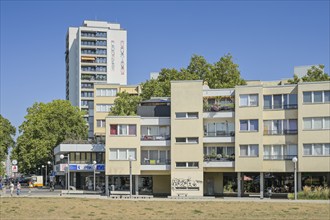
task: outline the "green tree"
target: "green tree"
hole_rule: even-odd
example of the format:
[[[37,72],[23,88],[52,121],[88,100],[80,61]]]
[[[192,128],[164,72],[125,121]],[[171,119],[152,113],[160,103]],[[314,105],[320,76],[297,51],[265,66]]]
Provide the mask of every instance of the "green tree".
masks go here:
[[[14,139],[13,139],[16,133],[16,128],[13,126],[11,124],[9,120],[5,118],[0,114],[0,122],[1,126],[0,131],[0,175],[1,177],[4,173],[5,172],[4,167],[2,161],[6,160],[7,154],[8,154],[8,150],[10,147],[14,147],[15,141],[14,143]]]
[[[209,87],[214,89],[219,88],[233,88],[237,85],[246,85],[245,81],[241,78],[239,69],[238,68],[239,66],[232,61],[233,57],[229,54],[224,55],[226,56],[221,57],[219,61],[214,64],[212,70],[207,74],[203,80],[207,82]]]
[[[291,84],[296,84],[302,81],[302,82],[306,82],[325,81],[330,81],[330,78],[328,74],[326,73],[324,73],[324,65],[319,65],[318,67],[314,66],[313,66],[309,69],[308,70],[306,75],[301,78],[300,78],[295,74],[294,73],[294,78],[287,81]]]
[[[226,56],[221,57],[219,61],[214,64],[209,64],[203,56],[193,55],[187,68],[183,68],[179,71],[175,69],[169,69],[165,68],[161,70],[157,79],[149,80],[142,84],[142,95],[143,100],[149,99],[152,97],[166,97],[170,96],[170,81],[175,80],[200,80],[207,81],[210,88],[232,88],[238,85],[244,85],[245,81],[241,78],[237,63],[236,65],[232,60],[232,56],[229,54],[224,55]]]
[[[136,115],[137,111],[137,107],[138,105],[141,101],[142,100],[140,96],[132,95],[126,92],[122,92],[117,94],[118,98],[115,99],[114,104],[109,114],[109,115],[124,116],[132,115]]]
[[[80,111],[78,107],[72,106],[70,102],[65,100],[55,100],[49,103],[36,103],[31,107],[27,109],[27,114],[25,117],[25,121],[20,125],[19,129],[20,135],[17,140],[17,144],[13,150],[12,158],[18,160],[18,164],[21,172],[27,173],[36,171],[37,167],[44,164],[49,160],[52,160],[53,150],[55,147],[65,140],[69,139],[80,140],[87,138],[87,126],[85,121],[83,118],[84,112]]]

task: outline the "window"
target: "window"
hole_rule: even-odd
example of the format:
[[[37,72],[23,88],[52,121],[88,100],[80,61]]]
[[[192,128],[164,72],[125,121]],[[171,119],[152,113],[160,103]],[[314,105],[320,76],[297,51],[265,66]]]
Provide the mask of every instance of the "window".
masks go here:
[[[317,130],[330,129],[330,117],[316,117],[314,118],[303,118],[304,129],[307,130]]]
[[[123,136],[132,135],[136,135],[136,125],[130,124],[122,124],[116,125],[118,124],[114,124],[110,125],[110,135],[116,135]]]
[[[179,168],[197,168],[199,167],[199,163],[197,162],[176,162],[176,167]]]
[[[235,134],[235,127],[234,122],[230,122],[226,121],[227,122],[210,123],[204,124],[204,135],[208,137],[213,137],[230,136],[234,136]]]
[[[258,106],[258,94],[250,94],[248,95],[240,95],[240,105],[241,107],[252,106]]]
[[[240,131],[258,131],[258,121],[257,119],[255,120],[240,120]]]
[[[240,156],[253,157],[258,157],[259,154],[258,149],[258,145],[240,145]]]
[[[264,160],[290,160],[295,156],[297,156],[297,145],[264,145]]]
[[[198,144],[198,137],[189,137],[185,138],[179,137],[180,138],[176,138],[176,143],[187,143],[194,144]]]
[[[117,94],[117,89],[97,89],[96,92],[96,96],[106,96],[115,97]]]
[[[141,153],[141,164],[144,165],[169,165],[170,163],[170,150],[142,150]]]
[[[112,160],[129,160],[130,157],[134,159],[132,160],[136,160],[136,150],[135,148],[119,149],[120,148],[115,149],[111,148],[113,149],[110,149],[110,155],[109,159]]]
[[[217,155],[221,154],[221,156],[226,156],[224,155],[231,156],[235,154],[235,150],[233,146],[224,147],[220,146],[222,147],[204,147],[204,155],[206,156],[213,155]]]
[[[176,112],[178,113],[174,113],[176,114],[176,118],[198,118],[198,112]]]
[[[96,104],[96,112],[110,112],[112,107],[114,106],[111,104]]]
[[[320,143],[316,144],[303,144],[303,150],[304,156],[330,156],[330,143]]]
[[[264,123],[264,135],[274,135],[293,134],[297,134],[297,119],[291,119],[287,120],[265,120]]]
[[[306,103],[325,103],[330,102],[330,91],[328,90],[324,91],[319,91],[303,92],[303,102]]]
[[[94,97],[94,92],[81,92],[81,97]]]
[[[105,120],[97,120],[97,127],[105,127]]]
[[[278,94],[276,95],[264,95],[264,109],[295,109],[298,107],[297,104],[297,94]]]

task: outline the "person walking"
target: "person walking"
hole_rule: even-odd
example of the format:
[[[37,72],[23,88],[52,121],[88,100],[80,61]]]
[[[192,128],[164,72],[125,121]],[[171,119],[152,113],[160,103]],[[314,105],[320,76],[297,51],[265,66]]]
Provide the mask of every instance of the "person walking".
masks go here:
[[[21,185],[18,181],[17,185],[16,189],[17,187],[17,194],[19,197],[21,190]]]
[[[9,186],[10,188],[10,192],[12,198],[14,190],[14,185],[11,181]]]

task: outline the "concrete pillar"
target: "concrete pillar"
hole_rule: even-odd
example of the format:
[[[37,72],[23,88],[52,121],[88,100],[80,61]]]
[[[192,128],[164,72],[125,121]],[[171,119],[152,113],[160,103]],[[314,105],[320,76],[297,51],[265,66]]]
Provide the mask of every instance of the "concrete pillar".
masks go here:
[[[298,190],[297,188],[298,193],[300,191],[302,191],[302,173],[301,172],[297,172],[297,186]]]
[[[237,193],[238,191],[237,196],[240,197],[241,197],[242,193],[242,185],[241,178],[242,180],[241,176],[241,172],[238,172],[237,175]]]
[[[77,187],[76,184],[76,172],[74,172],[73,175],[73,186],[76,187]],[[70,180],[70,182],[71,182],[71,181]]]
[[[135,195],[136,195],[140,194],[138,192],[138,182],[139,176],[137,175],[135,175]]]
[[[105,195],[108,196],[109,196],[109,176],[107,175],[105,175]]]
[[[262,172],[260,172],[260,199],[263,199],[264,197],[264,173]]]

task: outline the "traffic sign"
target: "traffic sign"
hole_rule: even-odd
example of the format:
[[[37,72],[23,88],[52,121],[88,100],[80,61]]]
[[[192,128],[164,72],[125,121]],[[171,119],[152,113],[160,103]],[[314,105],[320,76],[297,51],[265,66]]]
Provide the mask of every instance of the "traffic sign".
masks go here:
[[[12,171],[13,173],[17,173],[18,171],[18,166],[16,165],[12,165]]]
[[[12,163],[13,165],[17,165],[17,160],[13,160]]]

